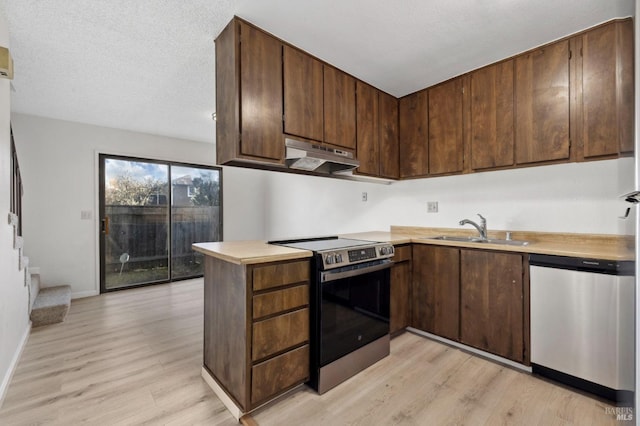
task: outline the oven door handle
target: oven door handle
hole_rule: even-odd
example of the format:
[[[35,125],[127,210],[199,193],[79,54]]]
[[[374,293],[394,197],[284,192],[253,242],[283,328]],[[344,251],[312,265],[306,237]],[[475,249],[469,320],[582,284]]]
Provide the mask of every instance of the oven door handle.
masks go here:
[[[323,283],[365,274],[367,273],[374,272],[386,269],[391,267],[395,263],[392,261],[384,261],[384,263],[374,265],[369,267],[356,269],[352,269],[345,271],[327,271],[321,273],[321,282]]]

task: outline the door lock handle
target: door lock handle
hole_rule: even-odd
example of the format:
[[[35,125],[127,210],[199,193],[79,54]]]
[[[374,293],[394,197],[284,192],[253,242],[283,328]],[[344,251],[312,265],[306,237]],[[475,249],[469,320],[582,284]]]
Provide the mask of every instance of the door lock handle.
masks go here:
[[[101,220],[101,232],[106,235],[110,234],[109,233],[109,217],[106,217]]]

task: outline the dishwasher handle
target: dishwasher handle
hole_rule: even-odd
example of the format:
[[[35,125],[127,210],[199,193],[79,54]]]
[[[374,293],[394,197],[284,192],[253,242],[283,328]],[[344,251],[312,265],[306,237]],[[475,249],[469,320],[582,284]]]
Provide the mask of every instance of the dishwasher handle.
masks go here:
[[[568,270],[580,271],[612,275],[633,275],[635,272],[635,261],[622,261],[601,259],[574,257],[537,254],[530,254],[529,261],[530,266],[537,266]]]

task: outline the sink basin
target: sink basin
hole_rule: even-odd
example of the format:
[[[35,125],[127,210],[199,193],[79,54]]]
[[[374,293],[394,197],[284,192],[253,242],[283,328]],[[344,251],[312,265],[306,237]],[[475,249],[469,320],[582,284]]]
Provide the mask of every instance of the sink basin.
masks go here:
[[[469,242],[491,244],[497,244],[517,246],[525,246],[530,243],[527,241],[517,240],[495,239],[491,239],[483,240],[478,237],[470,237],[448,236],[442,236],[430,237],[426,237],[423,239],[441,240],[446,241],[465,242]]]

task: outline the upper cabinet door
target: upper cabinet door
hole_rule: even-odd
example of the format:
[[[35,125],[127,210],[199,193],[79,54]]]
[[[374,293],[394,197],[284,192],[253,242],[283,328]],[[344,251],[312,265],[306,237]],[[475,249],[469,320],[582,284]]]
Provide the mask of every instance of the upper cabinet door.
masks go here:
[[[240,21],[241,41],[240,71],[241,117],[241,131],[240,152],[244,155],[281,160],[284,156],[284,146],[282,138],[282,44],[276,39],[255,28]]]
[[[325,65],[324,68],[324,141],[327,143],[354,150],[356,149],[356,80],[352,77],[345,73],[332,67]]]
[[[356,129],[357,127],[357,153],[356,158],[361,162],[356,172],[369,175],[378,176],[380,168],[380,156],[378,130],[378,91],[373,87],[358,80],[356,87],[357,99]]]
[[[514,165],[514,139],[513,60],[500,63],[486,67],[472,73],[469,78],[469,133],[471,169],[476,170]]]
[[[429,171],[431,175],[459,172],[463,170],[463,103],[462,78],[457,78],[429,89],[428,98],[428,119]]]
[[[387,178],[398,179],[399,175],[399,154],[398,131],[398,100],[392,96],[382,92],[378,92],[379,130],[380,162],[380,176]]]
[[[284,132],[290,134],[318,141],[323,141],[323,66],[321,62],[298,50],[285,45],[283,51],[284,75]]]
[[[585,158],[612,155],[633,150],[633,113],[634,109],[633,88],[633,21],[627,20],[606,25],[587,32],[582,37],[582,73],[583,109],[582,134]]]
[[[426,89],[400,99],[399,104],[399,129],[400,141],[399,145],[400,157],[400,177],[404,178],[411,177],[418,177],[427,176],[429,163],[428,136],[428,95]]]
[[[568,159],[570,146],[569,131],[569,41],[565,40],[522,55],[515,59],[516,82],[515,87],[516,109],[516,160],[518,164]]]

